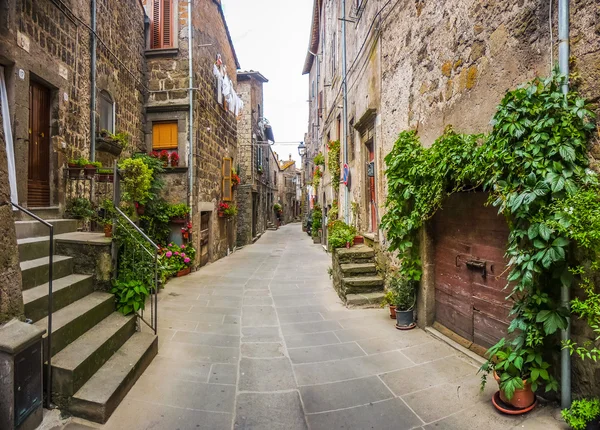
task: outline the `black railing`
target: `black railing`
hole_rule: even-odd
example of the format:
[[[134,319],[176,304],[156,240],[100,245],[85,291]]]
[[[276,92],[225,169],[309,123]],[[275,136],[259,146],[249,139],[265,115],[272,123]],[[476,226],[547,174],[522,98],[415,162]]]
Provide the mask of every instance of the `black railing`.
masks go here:
[[[49,259],[48,282],[48,307],[47,326],[46,349],[47,364],[46,407],[51,409],[52,377],[51,361],[52,341],[52,322],[53,300],[53,265],[54,243],[54,232],[53,225],[44,220],[30,211],[11,201],[12,206],[49,228]]]

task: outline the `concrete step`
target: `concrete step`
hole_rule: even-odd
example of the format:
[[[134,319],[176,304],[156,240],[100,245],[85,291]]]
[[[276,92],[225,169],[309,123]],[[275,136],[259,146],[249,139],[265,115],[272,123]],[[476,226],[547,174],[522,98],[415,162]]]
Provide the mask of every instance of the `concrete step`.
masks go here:
[[[81,299],[53,313],[52,324],[52,345],[51,354],[53,356],[105,318],[115,310],[115,306],[114,295],[101,292],[94,292]],[[40,328],[47,329],[47,316],[34,324]],[[44,336],[44,342],[47,343],[47,336]]]
[[[99,423],[105,423],[134,384],[156,355],[158,350],[157,336],[149,333],[137,332],[79,389],[71,399],[68,410],[75,416]]]
[[[45,236],[49,236],[49,230],[50,229],[36,220],[31,220],[19,221],[15,221],[17,239],[36,237]],[[77,220],[71,219],[48,219],[47,222],[53,225],[55,235],[64,233],[73,232],[77,230],[78,223]]]
[[[107,317],[53,357],[52,363],[53,385],[53,391],[61,396],[70,397],[90,379],[97,370],[101,368],[120,347],[135,333],[136,315],[124,316],[118,312],[114,312]]]
[[[348,264],[341,264],[340,266],[343,276],[346,277],[366,275],[375,275],[377,272],[377,267],[375,263],[352,263]]]
[[[48,219],[60,219],[62,214],[61,214],[59,206],[51,206],[49,207],[26,208],[31,212],[45,220]],[[18,215],[16,219],[21,220],[31,220],[32,218],[28,215],[18,210]]]
[[[373,249],[365,245],[357,245],[350,248],[344,248],[336,249],[335,253],[335,257],[339,262],[341,264],[366,263],[371,262],[375,258],[375,253]]]
[[[361,294],[375,292],[379,292],[384,290],[384,281],[382,277],[378,276],[360,276],[358,277],[342,278],[342,289],[346,295],[353,294]]]
[[[94,291],[93,277],[88,275],[71,274],[53,281],[53,311],[55,312],[86,296]],[[48,312],[48,282],[36,287],[23,291],[23,296],[25,316],[35,322],[47,316]]]
[[[371,292],[373,293],[357,294],[348,294],[346,297],[346,303],[347,307],[352,308],[376,308],[380,307],[380,306],[385,294],[382,292]]]
[[[17,240],[19,255],[19,261],[25,261],[37,259],[49,256],[49,236],[41,236],[39,237],[23,238]]]
[[[28,261],[22,261],[20,265],[22,276],[22,289],[25,290],[41,285],[48,282],[49,274],[49,258],[48,256]],[[72,257],[53,255],[53,279],[58,279],[69,275],[73,273],[73,261]]]

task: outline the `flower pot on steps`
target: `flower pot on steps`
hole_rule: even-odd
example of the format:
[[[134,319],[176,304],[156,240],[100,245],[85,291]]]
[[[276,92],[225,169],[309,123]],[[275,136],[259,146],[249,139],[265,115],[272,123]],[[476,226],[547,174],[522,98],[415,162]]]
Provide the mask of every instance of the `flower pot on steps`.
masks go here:
[[[499,397],[502,402],[515,408],[521,410],[525,410],[531,407],[535,402],[535,395],[532,390],[530,384],[523,380],[524,388],[515,390],[513,397],[509,401],[502,389],[500,389],[499,393]],[[494,371],[494,378],[500,387],[500,376]],[[494,402],[494,406],[498,407]]]
[[[414,322],[414,312],[412,309],[407,311],[403,311],[396,309],[396,322],[397,320],[396,328],[400,330],[408,330],[413,329],[416,325]]]
[[[180,277],[188,275],[191,271],[191,267],[187,267],[187,268],[181,270],[177,272],[177,277]]]

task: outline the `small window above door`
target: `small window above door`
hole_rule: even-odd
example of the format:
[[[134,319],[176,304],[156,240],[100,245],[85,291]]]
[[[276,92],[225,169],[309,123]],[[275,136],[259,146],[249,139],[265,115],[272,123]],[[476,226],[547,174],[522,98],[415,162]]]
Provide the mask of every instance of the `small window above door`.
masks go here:
[[[115,133],[115,104],[111,96],[108,92],[104,90],[100,92],[99,101],[99,111],[100,119],[99,126],[100,130],[106,130],[111,133]]]

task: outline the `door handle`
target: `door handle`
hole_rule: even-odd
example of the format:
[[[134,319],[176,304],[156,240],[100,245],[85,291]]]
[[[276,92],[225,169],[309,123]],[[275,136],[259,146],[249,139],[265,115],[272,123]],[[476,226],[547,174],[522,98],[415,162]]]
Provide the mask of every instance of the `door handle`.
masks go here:
[[[466,263],[467,268],[471,269],[472,270],[481,270],[482,272],[482,277],[485,278],[487,277],[487,265],[486,261],[476,260],[468,260]]]

